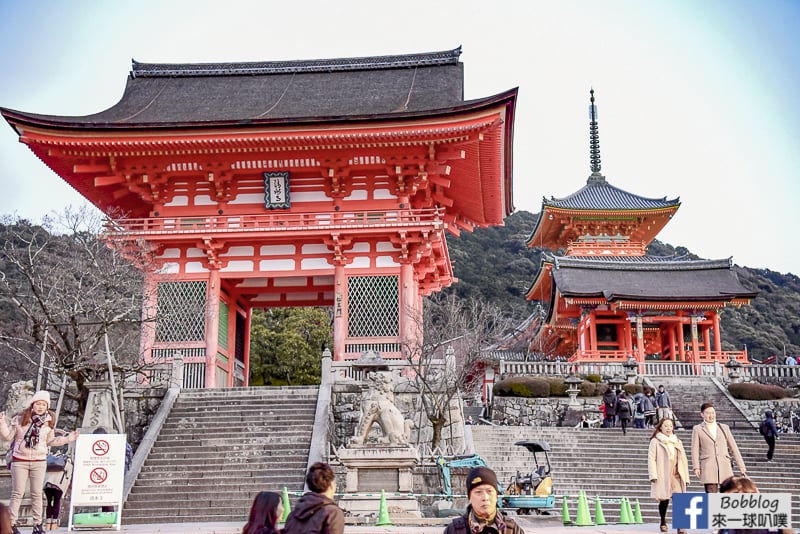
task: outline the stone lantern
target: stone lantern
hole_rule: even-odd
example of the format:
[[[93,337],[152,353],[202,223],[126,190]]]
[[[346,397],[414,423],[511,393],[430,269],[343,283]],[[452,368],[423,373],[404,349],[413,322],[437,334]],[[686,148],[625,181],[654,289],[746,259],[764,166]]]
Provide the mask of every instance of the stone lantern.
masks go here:
[[[628,384],[634,384],[638,373],[638,363],[631,355],[622,365],[625,370],[625,374]]]
[[[725,367],[728,371],[728,378],[732,383],[736,383],[741,382],[742,378],[741,369],[742,365],[733,355],[729,355],[729,360],[725,363]]]
[[[577,406],[578,404],[576,397],[580,390],[580,385],[582,384],[583,380],[575,375],[573,371],[564,381],[567,386],[567,392],[569,396],[569,406]]]
[[[620,392],[621,386],[627,382],[626,379],[619,375],[616,375],[607,382],[613,387],[615,392]]]

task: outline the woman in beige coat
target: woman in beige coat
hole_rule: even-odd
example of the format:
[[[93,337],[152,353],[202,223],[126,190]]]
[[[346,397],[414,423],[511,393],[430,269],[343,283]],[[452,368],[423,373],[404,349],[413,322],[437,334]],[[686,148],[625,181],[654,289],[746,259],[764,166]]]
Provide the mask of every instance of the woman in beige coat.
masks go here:
[[[661,419],[657,424],[651,437],[648,453],[648,471],[651,484],[651,497],[659,501],[659,512],[661,521],[660,529],[663,533],[668,530],[666,520],[666,513],[673,493],[684,493],[689,480],[688,462],[686,453],[682,443],[674,433],[674,422],[670,419]]]
[[[727,425],[717,422],[715,409],[712,403],[703,403],[701,409],[702,423],[693,427],[692,436],[692,464],[695,475],[701,480],[707,493],[718,492],[719,484],[733,475],[732,457],[736,462],[742,475],[746,477],[746,468],[738,447]]]

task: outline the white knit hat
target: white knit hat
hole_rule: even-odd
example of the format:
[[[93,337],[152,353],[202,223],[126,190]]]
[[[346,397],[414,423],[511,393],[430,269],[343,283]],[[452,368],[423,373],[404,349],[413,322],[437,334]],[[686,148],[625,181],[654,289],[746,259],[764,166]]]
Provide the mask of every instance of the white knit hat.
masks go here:
[[[29,400],[29,407],[31,407],[35,402],[40,401],[44,401],[47,405],[48,410],[50,406],[50,393],[44,390],[40,390],[35,393]]]

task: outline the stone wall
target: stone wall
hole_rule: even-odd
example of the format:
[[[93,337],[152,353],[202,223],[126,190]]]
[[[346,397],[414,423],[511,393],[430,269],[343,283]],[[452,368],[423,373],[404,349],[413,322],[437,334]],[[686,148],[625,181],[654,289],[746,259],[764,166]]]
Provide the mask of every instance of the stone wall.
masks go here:
[[[590,419],[595,419],[600,417],[599,409],[602,399],[598,397],[577,398],[574,405],[570,406],[570,399],[553,397],[543,398],[503,397],[494,397],[492,404],[492,421],[497,424],[502,424],[505,420],[508,425],[537,426],[573,426],[583,413]]]
[[[125,415],[125,423],[127,436],[127,440],[135,450],[138,446],[147,430],[161,403],[166,392],[165,388],[131,388],[125,390],[123,396],[123,403]]]
[[[788,398],[786,399],[763,401],[753,401],[736,399],[735,401],[748,419],[752,422],[760,422],[764,417],[764,412],[768,409],[773,411],[776,423],[781,423],[786,429],[791,428],[791,417],[794,416],[795,420],[795,426],[800,425],[800,399],[794,398]],[[795,431],[800,431],[799,427]]]

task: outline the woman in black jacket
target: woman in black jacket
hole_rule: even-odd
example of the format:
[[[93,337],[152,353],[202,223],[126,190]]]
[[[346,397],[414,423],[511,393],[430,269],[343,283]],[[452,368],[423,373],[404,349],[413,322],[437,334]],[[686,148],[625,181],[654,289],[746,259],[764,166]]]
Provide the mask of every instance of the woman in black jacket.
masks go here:
[[[615,410],[616,414],[619,419],[622,428],[623,434],[627,434],[627,427],[632,415],[633,409],[632,404],[628,398],[626,393],[623,390],[618,397],[615,406]]]

